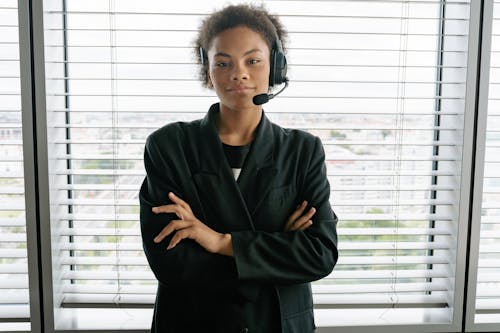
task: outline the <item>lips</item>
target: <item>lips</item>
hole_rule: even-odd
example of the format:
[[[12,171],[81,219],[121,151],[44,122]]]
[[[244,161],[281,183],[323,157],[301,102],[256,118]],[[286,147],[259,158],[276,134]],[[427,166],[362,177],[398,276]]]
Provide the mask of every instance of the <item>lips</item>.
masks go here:
[[[256,88],[245,86],[236,86],[227,89],[229,92],[242,93],[253,90]]]

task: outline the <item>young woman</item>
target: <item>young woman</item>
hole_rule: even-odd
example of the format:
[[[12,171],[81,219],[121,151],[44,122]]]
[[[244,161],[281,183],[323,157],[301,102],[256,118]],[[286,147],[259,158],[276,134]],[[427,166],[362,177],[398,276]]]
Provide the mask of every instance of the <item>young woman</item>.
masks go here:
[[[204,19],[196,44],[201,76],[204,84],[215,91],[220,101],[211,106],[203,119],[169,124],[153,132],[147,139],[144,156],[147,175],[140,190],[141,226],[144,250],[151,268],[159,282],[151,332],[159,333],[190,332],[294,332],[307,333],[315,330],[310,282],[327,276],[332,270],[338,258],[336,227],[337,219],[329,203],[330,186],[327,179],[324,153],[320,139],[303,131],[280,128],[266,117],[261,106],[254,103],[254,96],[268,93],[270,86],[285,81],[286,63],[281,45],[285,32],[279,20],[260,7],[241,5],[227,7]]]

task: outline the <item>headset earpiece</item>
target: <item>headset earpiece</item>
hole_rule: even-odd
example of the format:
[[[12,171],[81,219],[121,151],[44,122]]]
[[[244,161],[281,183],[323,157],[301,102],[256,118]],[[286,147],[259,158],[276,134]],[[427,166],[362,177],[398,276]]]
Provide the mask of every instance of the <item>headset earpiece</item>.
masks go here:
[[[204,47],[200,47],[199,50],[201,63],[203,66],[208,65],[208,57],[206,51],[202,48]]]
[[[286,76],[287,72],[287,63],[285,55],[283,49],[281,41],[275,28],[275,40],[271,51],[270,64],[270,68],[269,85],[270,87],[281,84],[288,80]]]

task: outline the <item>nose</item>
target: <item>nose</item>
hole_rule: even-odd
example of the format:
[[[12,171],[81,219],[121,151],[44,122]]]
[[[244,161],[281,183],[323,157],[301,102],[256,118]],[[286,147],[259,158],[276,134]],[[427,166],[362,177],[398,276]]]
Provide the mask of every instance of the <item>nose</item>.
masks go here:
[[[248,73],[245,66],[241,64],[237,63],[233,66],[233,70],[231,74],[231,80],[237,80],[235,81],[243,80],[247,80],[248,78]]]

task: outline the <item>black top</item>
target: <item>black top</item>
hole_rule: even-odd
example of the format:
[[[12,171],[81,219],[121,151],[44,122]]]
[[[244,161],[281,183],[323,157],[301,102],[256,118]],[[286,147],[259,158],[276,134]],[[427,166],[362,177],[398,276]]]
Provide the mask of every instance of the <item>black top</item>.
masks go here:
[[[246,157],[250,149],[251,144],[249,144],[241,146],[235,146],[229,145],[222,143],[223,149],[224,152],[229,164],[231,168],[236,168],[241,169],[243,166]]]

